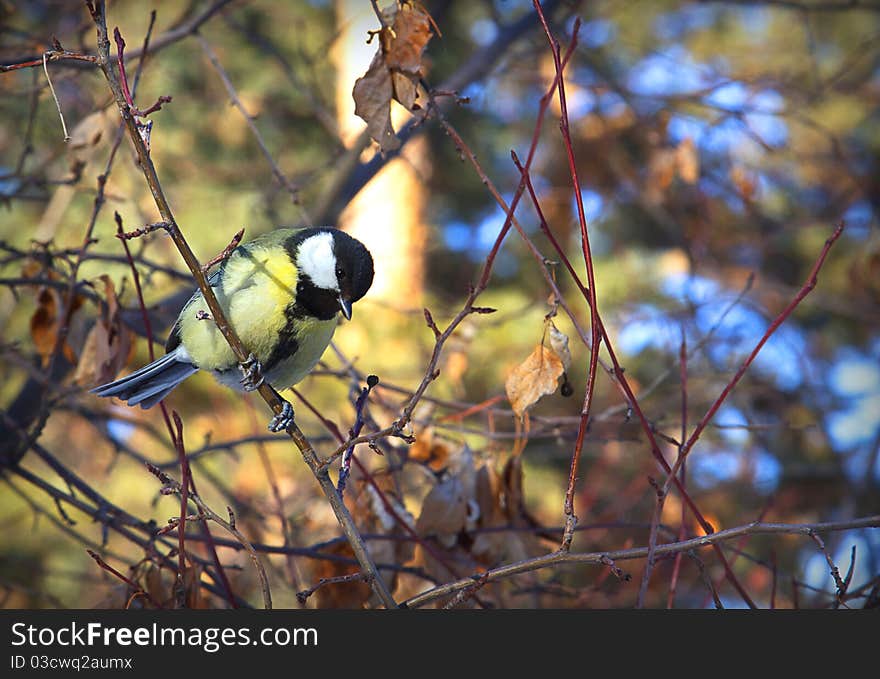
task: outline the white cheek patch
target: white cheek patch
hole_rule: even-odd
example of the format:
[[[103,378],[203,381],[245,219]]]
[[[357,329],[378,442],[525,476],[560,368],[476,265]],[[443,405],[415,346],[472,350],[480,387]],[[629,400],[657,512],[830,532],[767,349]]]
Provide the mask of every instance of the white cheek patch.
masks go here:
[[[336,260],[333,250],[333,239],[332,234],[325,232],[309,237],[299,245],[296,264],[299,271],[308,276],[317,287],[339,292],[338,282],[336,275]]]

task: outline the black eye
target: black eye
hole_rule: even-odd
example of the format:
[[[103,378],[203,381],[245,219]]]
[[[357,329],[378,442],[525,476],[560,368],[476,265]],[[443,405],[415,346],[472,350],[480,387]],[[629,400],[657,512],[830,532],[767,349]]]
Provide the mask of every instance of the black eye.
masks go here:
[[[346,271],[342,268],[337,268],[335,274],[336,272],[337,279],[341,281],[342,280],[346,278]]]

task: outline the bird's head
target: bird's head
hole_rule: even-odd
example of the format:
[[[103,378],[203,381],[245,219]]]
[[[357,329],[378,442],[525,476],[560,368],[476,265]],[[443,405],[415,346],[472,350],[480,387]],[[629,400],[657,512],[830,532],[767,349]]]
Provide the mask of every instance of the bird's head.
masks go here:
[[[332,311],[331,317],[340,310],[347,319],[351,318],[353,304],[364,296],[372,284],[374,273],[372,256],[362,243],[341,230],[330,228],[308,230],[296,248],[296,265],[302,281],[299,287],[310,298],[299,300],[305,308],[320,318]]]

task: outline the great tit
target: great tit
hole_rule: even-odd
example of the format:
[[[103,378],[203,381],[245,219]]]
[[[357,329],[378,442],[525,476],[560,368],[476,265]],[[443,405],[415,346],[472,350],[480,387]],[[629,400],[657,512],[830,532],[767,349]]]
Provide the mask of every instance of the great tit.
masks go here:
[[[164,399],[177,385],[200,370],[210,371],[220,382],[235,389],[249,391],[260,386],[254,375],[259,374],[272,386],[282,390],[299,382],[312,370],[327,347],[337,325],[337,311],[350,320],[353,303],[361,299],[371,286],[374,274],[372,255],[361,242],[336,228],[323,227],[299,229],[278,229],[236,248],[208,280],[225,315],[250,354],[249,363],[254,369],[242,379],[240,364],[212,318],[201,291],[197,291],[183,307],[169,335],[164,356],[118,380],[90,390],[101,397],[114,397],[146,409]],[[292,421],[293,411],[287,403],[285,411],[270,422],[269,429],[280,432]]]

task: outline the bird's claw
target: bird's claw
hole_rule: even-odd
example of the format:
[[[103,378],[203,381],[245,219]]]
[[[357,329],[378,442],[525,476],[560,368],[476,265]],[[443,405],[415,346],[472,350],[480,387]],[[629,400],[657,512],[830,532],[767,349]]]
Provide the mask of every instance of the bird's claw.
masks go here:
[[[245,391],[251,392],[257,390],[263,383],[265,378],[262,373],[262,365],[252,352],[240,366],[242,374],[241,384]]]
[[[290,403],[284,400],[281,412],[275,415],[269,423],[268,428],[270,431],[275,433],[288,430],[294,421],[294,412]]]

